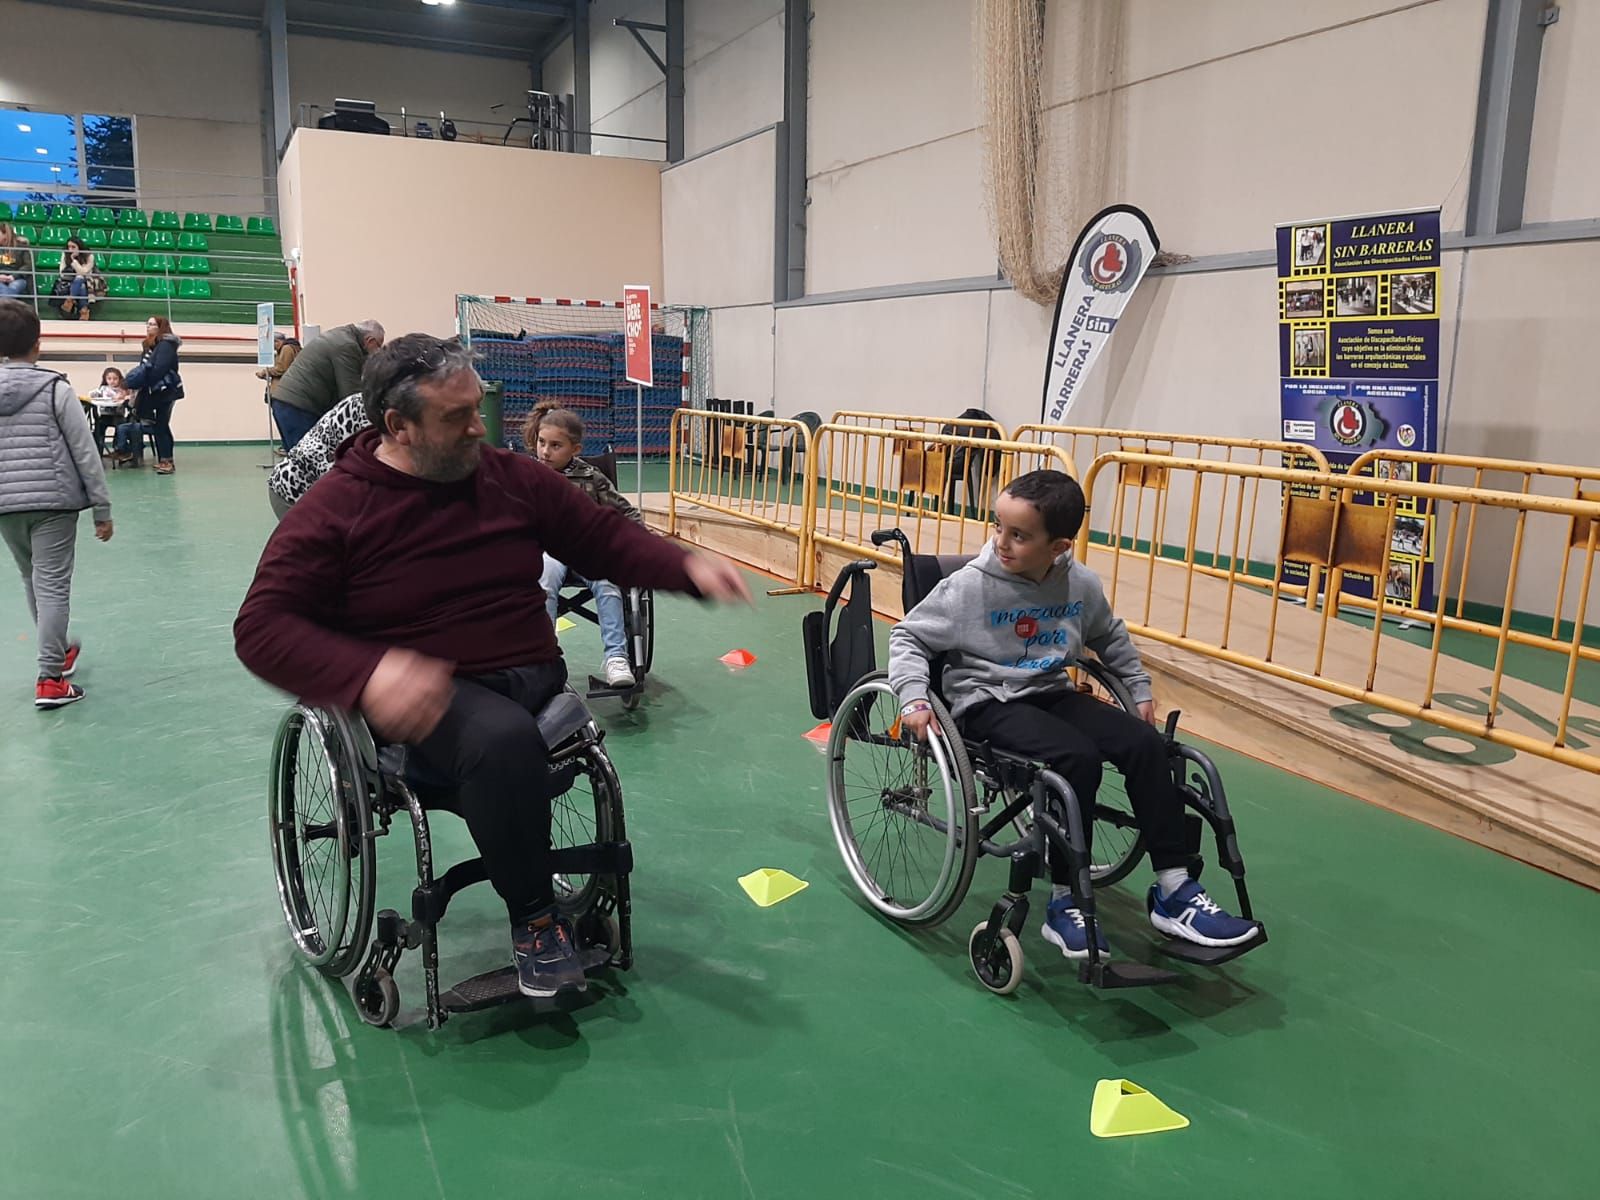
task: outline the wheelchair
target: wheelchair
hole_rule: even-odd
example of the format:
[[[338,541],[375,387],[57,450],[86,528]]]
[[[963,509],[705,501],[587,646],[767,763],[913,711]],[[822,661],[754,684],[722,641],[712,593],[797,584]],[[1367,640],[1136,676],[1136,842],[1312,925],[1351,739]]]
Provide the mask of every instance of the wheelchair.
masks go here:
[[[622,592],[627,657],[635,682],[632,687],[612,687],[601,677],[589,675],[587,699],[617,698],[628,712],[638,707],[643,695],[646,675],[652,667],[655,636],[653,590],[646,588],[629,588]],[[563,590],[557,598],[557,616],[574,615],[598,626],[599,620],[592,591],[586,586]],[[616,457],[610,452],[600,455],[584,456],[584,460],[603,474],[615,487],[617,482]]]
[[[1098,950],[1095,890],[1113,885],[1135,869],[1146,850],[1118,773],[1108,770],[1087,829],[1081,804],[1066,780],[1042,764],[961,737],[937,687],[942,664],[934,663],[934,726],[924,742],[901,728],[899,701],[876,662],[869,574],[877,564],[863,558],[843,567],[820,610],[805,615],[802,630],[811,710],[818,720],[832,720],[828,746],[828,815],[846,870],[868,904],[897,925],[927,930],[951,918],[967,896],[980,855],[1009,861],[1008,889],[967,938],[970,963],[981,984],[995,994],[1010,994],[1021,982],[1024,955],[1019,937],[1028,916],[1030,883],[1047,877],[1046,852],[1066,858],[1088,934],[1088,956],[1078,961],[1079,981],[1105,989],[1167,984],[1182,977],[1178,972],[1131,961],[1113,961]],[[1240,916],[1253,921],[1244,867],[1221,776],[1206,754],[1175,739],[1178,712],[1172,712],[1164,732],[1175,782],[1187,809],[1191,877],[1200,878],[1202,822],[1214,832],[1218,860],[1234,881]],[[917,555],[900,529],[874,532],[874,545],[898,544],[903,562],[903,607],[907,612],[971,556]],[[1266,928],[1256,921],[1257,935],[1237,946],[1209,947],[1172,937],[1157,944],[1172,959],[1203,967],[1219,966],[1267,942]],[[1076,664],[1077,688],[1134,715],[1138,710],[1123,682],[1096,659],[1086,656]]]
[[[288,931],[300,956],[324,975],[347,980],[362,1021],[389,1027],[400,1010],[395,970],[403,951],[421,949],[425,982],[427,1026],[438,1030],[451,1014],[477,1011],[522,998],[514,966],[491,970],[440,991],[437,928],[456,892],[488,877],[480,857],[435,874],[429,813],[461,811],[449,782],[428,777],[404,745],[378,743],[360,716],[297,704],[282,718],[274,744],[269,790],[271,848],[279,896]],[[570,688],[555,696],[535,718],[562,791],[552,802],[552,838],[557,907],[574,924],[579,960],[586,974],[632,967],[629,877],[632,865],[619,782],[598,729],[583,702]],[[399,813],[408,816],[414,838],[417,877],[409,920],[392,908],[374,913],[376,894],[376,839],[386,836]]]

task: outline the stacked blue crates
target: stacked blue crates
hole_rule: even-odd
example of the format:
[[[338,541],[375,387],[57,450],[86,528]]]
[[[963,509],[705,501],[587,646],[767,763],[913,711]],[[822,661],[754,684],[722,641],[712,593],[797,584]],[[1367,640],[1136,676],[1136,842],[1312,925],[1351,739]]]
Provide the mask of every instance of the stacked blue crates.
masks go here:
[[[537,403],[551,401],[576,413],[585,424],[585,448],[592,453],[603,453],[612,446],[612,393],[616,368],[611,347],[604,337],[588,335],[533,335],[522,337],[498,336],[475,332],[471,343],[480,356],[478,370],[483,379],[504,384],[503,415],[505,447],[518,452],[529,450],[523,443],[522,428],[527,415]]]
[[[669,453],[672,415],[683,403],[683,339],[658,333],[652,337],[652,373],[656,386],[643,390],[643,453],[647,456],[664,456]],[[637,407],[639,402],[635,386],[626,380],[623,338],[619,335],[608,335],[615,361],[615,385],[613,395],[613,446],[618,455],[633,455],[639,452]]]
[[[533,392],[534,370],[533,348],[524,339],[510,335],[502,336],[473,331],[472,347],[479,357],[477,366],[480,377],[486,381],[502,383],[503,389],[503,435],[506,448],[520,451],[523,447],[521,437],[522,424],[535,401]]]

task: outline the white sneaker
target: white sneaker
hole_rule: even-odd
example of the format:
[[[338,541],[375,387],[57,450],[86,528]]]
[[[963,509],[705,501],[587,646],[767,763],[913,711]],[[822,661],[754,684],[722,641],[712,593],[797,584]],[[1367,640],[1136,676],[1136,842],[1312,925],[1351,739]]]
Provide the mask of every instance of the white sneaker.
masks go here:
[[[619,656],[606,659],[603,667],[605,680],[608,686],[618,688],[635,686],[636,681],[628,662],[625,658]]]

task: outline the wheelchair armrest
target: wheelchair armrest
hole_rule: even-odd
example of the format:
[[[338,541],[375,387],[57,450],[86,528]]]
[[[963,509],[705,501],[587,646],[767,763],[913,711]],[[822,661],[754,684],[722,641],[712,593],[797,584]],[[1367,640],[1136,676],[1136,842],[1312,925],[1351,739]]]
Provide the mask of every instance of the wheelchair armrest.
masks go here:
[[[569,740],[592,721],[592,716],[577,693],[567,690],[556,696],[536,715],[536,724],[547,749],[554,750]]]

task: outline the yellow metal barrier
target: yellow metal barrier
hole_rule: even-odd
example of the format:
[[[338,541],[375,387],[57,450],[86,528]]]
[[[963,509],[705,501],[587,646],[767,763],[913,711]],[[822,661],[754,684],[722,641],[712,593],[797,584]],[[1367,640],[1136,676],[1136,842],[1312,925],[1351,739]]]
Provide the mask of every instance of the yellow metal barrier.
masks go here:
[[[919,553],[974,554],[989,536],[995,497],[1012,478],[1035,469],[1056,469],[1072,474],[1072,461],[1058,448],[975,436],[946,435],[852,424],[829,424],[816,430],[814,461],[832,464],[826,478],[817,478],[813,490],[817,505],[811,535],[813,547],[828,548],[898,566],[898,556],[871,545],[872,531],[891,526],[901,527]],[[968,489],[964,504],[958,507],[927,485],[912,449],[944,455],[948,461],[962,455]]]
[[[813,520],[816,475],[812,433],[804,424],[790,420],[687,409],[675,410],[670,428],[668,534],[677,535],[680,501],[797,539],[794,581],[797,586],[810,586],[810,532]],[[776,469],[783,461],[791,461],[797,449],[807,465],[802,476]]]
[[[1600,502],[1600,468],[1433,453],[1416,453],[1397,450],[1374,450],[1351,463],[1350,475],[1405,481],[1418,478],[1427,467],[1434,483],[1521,493],[1561,495],[1576,501]],[[1550,613],[1551,627],[1549,635],[1511,628],[1506,633],[1512,643],[1559,651],[1566,644],[1560,633],[1568,598],[1570,567],[1574,552],[1583,548],[1587,532],[1575,517],[1565,546],[1546,545],[1559,561],[1547,554],[1542,560],[1522,563],[1522,578],[1542,582],[1555,578],[1554,595],[1541,597]],[[1481,528],[1477,509],[1469,513],[1462,540],[1454,603],[1438,615],[1445,627],[1498,637],[1500,624],[1476,620],[1466,615],[1475,548],[1482,541],[1505,541],[1516,533],[1487,520]],[[1430,503],[1417,513],[1427,535],[1442,522]],[[1430,623],[1436,618],[1432,612],[1407,610],[1402,614],[1408,619]],[[1584,646],[1580,657],[1600,662],[1600,646]],[[1358,597],[1346,600],[1355,606],[1371,607],[1371,602]],[[1451,541],[1455,542],[1457,514],[1452,514]],[[1541,482],[1551,485],[1542,491],[1534,490]]]
[[[1112,507],[1101,545],[1084,530],[1077,551],[1088,566],[1109,559],[1109,571],[1100,569],[1113,608],[1142,636],[1598,774],[1600,754],[1567,744],[1579,661],[1594,655],[1583,639],[1600,535],[1600,501],[1558,497],[1128,452],[1099,456],[1083,481],[1093,511]],[[1529,544],[1557,545],[1565,558],[1580,550],[1571,636],[1535,642],[1565,660],[1559,715],[1547,740],[1496,726],[1514,611],[1520,566]],[[1492,632],[1497,647],[1485,713],[1481,722],[1435,705],[1448,597],[1462,549],[1456,542],[1464,510],[1470,527],[1479,514],[1510,514],[1515,533],[1507,554],[1491,568],[1491,577],[1505,586],[1495,598],[1504,616],[1497,628],[1474,622],[1474,632]],[[1239,544],[1241,519],[1235,518],[1226,571],[1197,561],[1198,519],[1209,503],[1208,484],[1226,512],[1229,492],[1264,482],[1290,485],[1266,532],[1275,535],[1271,578],[1253,576]],[[1438,564],[1438,600],[1431,614],[1388,600],[1392,546],[1401,505],[1449,518],[1449,534]],[[1371,575],[1376,596],[1364,606],[1375,616],[1364,654],[1330,653],[1330,630],[1341,609],[1358,601],[1340,593],[1346,571]],[[1310,639],[1303,617],[1296,635],[1279,638],[1281,600],[1306,592],[1283,582],[1287,562],[1329,572],[1327,598]],[[1425,673],[1384,665],[1382,650],[1410,655],[1416,648],[1382,634],[1384,616],[1426,617],[1433,629]],[[1189,514],[1180,558],[1161,553],[1168,494],[1182,495]],[[1124,501],[1131,488],[1156,491],[1150,522]],[[1349,629],[1340,625],[1340,645],[1350,645]]]
[[[1063,446],[1081,476],[1100,454],[1121,451],[1172,454],[1202,460],[1210,460],[1207,449],[1221,450],[1220,461],[1253,462],[1257,465],[1269,465],[1265,456],[1274,454],[1290,456],[1287,462],[1274,465],[1291,465],[1296,456],[1309,460],[1316,470],[1327,471],[1330,467],[1325,455],[1314,446],[1293,442],[1088,427],[1077,427],[1031,423],[1017,426],[1010,436],[1018,442],[1036,441]]]
[[[899,466],[898,474],[904,490],[921,494],[954,507],[958,488],[964,486],[969,494],[979,489],[978,458],[969,454],[966,446],[941,443],[938,439],[948,436],[996,441],[1006,440],[1005,429],[992,419],[895,414],[841,409],[834,413],[829,423],[833,425],[892,431],[905,437],[895,443]]]

